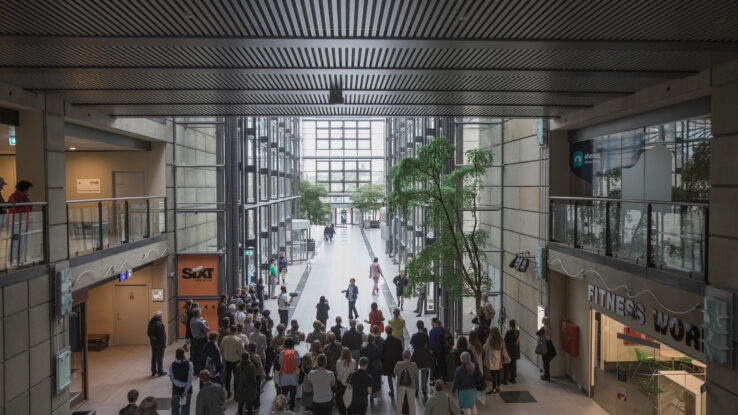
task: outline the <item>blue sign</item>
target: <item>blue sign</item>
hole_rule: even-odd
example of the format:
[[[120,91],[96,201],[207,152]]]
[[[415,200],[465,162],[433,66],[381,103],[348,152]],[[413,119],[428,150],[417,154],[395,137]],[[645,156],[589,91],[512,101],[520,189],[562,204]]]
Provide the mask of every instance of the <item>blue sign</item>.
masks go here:
[[[128,279],[129,276],[127,271],[126,271],[119,273],[119,282],[122,282]]]

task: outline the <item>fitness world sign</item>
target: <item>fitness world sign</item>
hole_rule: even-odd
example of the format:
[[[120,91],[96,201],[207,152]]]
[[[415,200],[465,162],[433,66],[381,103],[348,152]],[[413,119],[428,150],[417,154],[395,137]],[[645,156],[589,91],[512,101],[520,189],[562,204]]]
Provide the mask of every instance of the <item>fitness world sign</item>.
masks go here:
[[[599,287],[588,284],[588,301],[613,314],[628,318],[643,326],[653,323],[653,330],[660,335],[669,337],[675,341],[681,343],[699,352],[703,351],[701,326],[689,323],[676,316],[661,310],[653,309],[651,313],[651,323],[648,322],[646,307],[641,303],[624,297]]]

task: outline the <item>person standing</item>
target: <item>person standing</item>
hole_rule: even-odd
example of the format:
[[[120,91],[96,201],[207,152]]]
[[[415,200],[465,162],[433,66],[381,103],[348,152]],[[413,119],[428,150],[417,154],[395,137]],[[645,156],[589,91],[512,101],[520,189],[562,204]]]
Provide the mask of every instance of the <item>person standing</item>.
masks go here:
[[[315,320],[313,324],[314,330],[307,335],[306,340],[309,345],[312,345],[314,341],[318,340],[322,347],[327,343],[325,330],[323,331],[324,324],[319,320]]]
[[[228,297],[226,293],[222,293],[219,298],[219,304],[218,302],[217,310],[218,322],[220,322],[225,318],[227,318],[228,308]]]
[[[222,375],[223,371],[223,366],[219,348],[217,344],[219,337],[218,333],[213,332],[208,335],[208,341],[203,349],[200,366],[207,370],[210,374],[211,381],[220,385],[223,381]]]
[[[320,321],[323,325],[327,325],[328,313],[330,309],[328,302],[325,297],[326,296],[321,296],[319,302],[316,306],[316,319]]]
[[[127,394],[128,405],[120,409],[118,415],[134,415],[138,407],[136,403],[138,399],[139,393],[136,389],[131,389]]]
[[[497,393],[501,390],[499,387],[501,383],[503,364],[510,361],[503,339],[498,328],[496,327],[492,327],[488,341],[484,347],[485,364],[491,373],[492,381],[492,389],[486,393],[489,394]]]
[[[337,341],[341,342],[342,340],[343,333],[344,333],[346,329],[341,325],[342,321],[342,320],[341,316],[336,316],[335,320],[336,324],[330,329],[335,335]]]
[[[235,368],[234,387],[234,399],[238,404],[237,414],[242,415],[245,407],[248,415],[254,415],[255,409],[260,387],[256,373],[256,368],[248,352],[244,352]]]
[[[508,352],[510,362],[504,365],[504,374],[502,384],[507,384],[507,382],[516,383],[517,367],[517,362],[520,358],[519,332],[515,320],[509,320],[509,328],[505,334],[504,339],[505,346]]]
[[[402,342],[404,343],[404,332],[406,325],[405,320],[401,318],[400,309],[396,307],[393,311],[393,316],[394,318],[388,321],[388,325],[393,328],[392,334],[396,337]]]
[[[459,414],[461,410],[454,399],[452,399],[445,389],[445,382],[438,380],[434,383],[435,394],[426,402],[424,410],[424,415],[454,415]]]
[[[295,343],[292,339],[287,338],[284,344],[284,348],[277,358],[280,366],[275,382],[281,395],[289,396],[289,409],[294,412],[296,395],[299,378],[299,367],[301,363],[299,353],[294,349]]]
[[[337,406],[340,415],[347,415],[347,409],[344,404],[343,400],[343,396],[348,384],[349,377],[356,368],[356,361],[351,357],[351,352],[347,347],[343,347],[341,351],[341,358],[336,364],[337,385],[336,390]]]
[[[368,334],[366,346],[361,349],[361,356],[366,357],[369,363],[367,369],[373,380],[372,387],[373,392],[372,395],[372,399],[376,398],[379,390],[381,390],[381,380],[382,358],[382,354],[381,347],[376,344],[374,334]]]
[[[418,295],[416,309],[412,312],[417,313],[417,317],[421,317],[425,308],[427,297],[426,285],[422,284],[419,290]]]
[[[280,253],[279,258],[279,274],[280,272],[281,280],[282,284],[286,284],[286,277],[288,264],[288,260],[285,257],[284,253]]]
[[[336,232],[335,231],[335,225],[333,224],[330,225],[329,234],[330,239],[332,242],[333,236],[334,238]]]
[[[472,414],[476,415],[477,411],[475,403],[477,396],[477,392],[476,383],[481,374],[479,367],[476,363],[472,362],[471,355],[469,352],[463,352],[460,357],[461,363],[455,370],[452,392],[458,394],[458,406],[463,409],[465,414]]]
[[[191,319],[192,311],[192,305],[193,303],[191,299],[187,299],[183,307],[180,317],[180,321],[185,327],[185,341],[184,350],[188,351],[192,336],[191,335],[191,330],[189,326],[189,323]]]
[[[230,333],[221,340],[221,352],[225,367],[225,382],[224,384],[228,400],[231,396],[231,391],[230,386],[233,372],[236,366],[240,361],[245,348],[244,344],[238,335],[237,326],[231,325],[229,329]]]
[[[336,364],[341,356],[342,346],[336,339],[335,334],[331,331],[329,331],[326,336],[327,343],[324,348],[324,353],[327,359],[327,364],[326,368],[331,371],[335,373],[336,371]]]
[[[393,373],[397,380],[396,391],[396,403],[395,407],[396,411],[396,415],[400,415],[404,404],[405,399],[407,399],[409,411],[409,415],[414,415],[416,410],[415,405],[415,396],[417,388],[419,371],[417,365],[411,361],[411,350],[405,350],[402,354],[402,361],[396,364]]]
[[[429,333],[429,342],[433,357],[433,372],[432,374],[433,380],[446,378],[446,355],[449,351],[446,345],[446,331],[442,326],[442,322],[437,318],[432,318],[432,327]]]
[[[209,330],[209,328],[205,321],[201,316],[202,312],[200,308],[193,308],[194,315],[190,323],[192,338],[192,347],[190,355],[190,361],[195,365],[195,372],[199,373],[203,369],[200,365],[203,350],[207,341],[207,337]]]
[[[268,270],[269,274],[269,294],[272,299],[277,298],[276,288],[279,281],[277,273],[276,260],[271,258],[270,265]]]
[[[170,365],[169,375],[172,385],[171,413],[174,415],[189,415],[192,393],[192,385],[194,373],[194,367],[192,363],[185,358],[185,353],[184,349],[180,348],[175,351],[176,360]]]
[[[372,292],[372,295],[377,295],[379,290],[378,286],[378,282],[380,277],[384,277],[380,264],[378,263],[379,259],[375,256],[372,263],[370,266],[370,279],[373,279],[374,284]]]
[[[483,297],[483,303],[481,309],[480,315],[482,318],[480,323],[487,327],[491,327],[490,326],[496,314],[496,312],[494,308],[490,302],[488,297]]]
[[[358,318],[359,314],[355,306],[357,298],[358,292],[358,288],[355,284],[355,279],[351,278],[347,289],[342,291],[342,293],[345,293],[346,298],[348,301],[349,310],[349,314],[348,318],[351,319]]]
[[[196,401],[196,415],[224,415],[225,399],[225,393],[220,384],[211,382],[210,372],[204,369],[198,374],[201,384],[201,386]]]
[[[429,338],[422,320],[418,320],[416,324],[417,332],[412,335],[410,342],[413,352],[411,361],[416,364],[420,372],[420,384],[424,397],[427,397],[427,388],[430,369],[432,366],[432,358],[429,346]]]
[[[237,310],[234,316],[235,318],[235,325],[245,325],[246,315],[247,315],[246,310],[246,306],[248,305],[244,302],[242,302],[238,304],[238,312]]]
[[[287,286],[281,286],[281,291],[280,295],[278,299],[278,311],[280,319],[280,323],[286,325],[288,324],[289,316],[289,307],[291,302],[291,298],[287,292]]]
[[[248,336],[249,344],[254,344],[260,357],[261,357],[262,361],[266,361],[266,350],[268,345],[266,335],[261,331],[262,325],[262,321],[255,321],[254,326],[255,330]]]
[[[151,362],[151,371],[152,377],[163,376],[168,374],[163,371],[163,362],[164,350],[166,347],[166,332],[162,320],[162,311],[156,311],[148,323],[147,334],[148,335],[152,351]]]
[[[0,204],[5,203],[4,199],[1,192],[2,192],[3,188],[7,185],[7,183],[3,177],[0,177]],[[0,215],[6,213],[6,209],[4,207],[0,207]],[[1,224],[0,224],[1,227],[3,225]]]
[[[350,376],[348,383],[352,385],[353,393],[351,405],[349,410],[352,415],[365,415],[368,407],[368,397],[372,392],[372,376],[367,372],[368,360],[365,356],[359,359],[359,369],[355,370]]]
[[[263,362],[261,358],[256,349],[256,345],[249,344],[247,348],[247,352],[249,355],[252,363],[254,364],[256,372],[256,384],[258,387],[256,396],[256,400],[254,404],[254,412],[259,412],[260,406],[261,382],[265,377],[266,372],[265,371]]]
[[[331,238],[331,230],[329,226],[327,224],[324,228],[324,240],[327,241]]]
[[[396,286],[396,291],[397,303],[400,309],[404,311],[404,291],[409,282],[408,278],[404,277],[404,270],[400,270],[400,273],[394,277],[393,282]]]
[[[342,342],[343,346],[347,347],[351,351],[352,357],[357,362],[360,356],[360,351],[363,343],[363,339],[361,333],[357,331],[356,326],[356,321],[351,319],[349,323],[350,327],[349,330],[345,332],[342,338]]]
[[[382,346],[382,374],[387,376],[390,397],[394,397],[394,383],[393,379],[395,365],[402,360],[403,350],[403,345],[401,340],[393,335],[393,327],[389,325],[384,329],[387,335]]]
[[[259,313],[263,313],[264,309],[264,292],[265,288],[263,278],[259,278],[258,281],[256,288],[256,296],[258,300],[258,305]]]
[[[369,319],[364,321],[370,325],[369,333],[373,332],[373,327],[379,327],[379,331],[382,332],[384,331],[384,323],[383,323],[385,319],[381,310],[379,310],[376,302],[371,303],[371,310],[369,314]]]
[[[546,345],[544,353],[539,353],[541,350],[537,346],[536,351],[537,354],[541,354],[544,366],[544,373],[540,378],[545,381],[550,381],[550,362],[557,354],[556,350],[552,341],[552,333],[549,316],[542,319],[543,326],[535,333],[539,338],[539,345],[542,343]]]
[[[309,372],[307,376],[307,381],[312,385],[313,395],[313,411],[315,415],[329,415],[332,413],[333,399],[333,389],[336,384],[336,379],[333,372],[326,369],[327,361],[325,354],[321,354],[316,357],[317,368]]]

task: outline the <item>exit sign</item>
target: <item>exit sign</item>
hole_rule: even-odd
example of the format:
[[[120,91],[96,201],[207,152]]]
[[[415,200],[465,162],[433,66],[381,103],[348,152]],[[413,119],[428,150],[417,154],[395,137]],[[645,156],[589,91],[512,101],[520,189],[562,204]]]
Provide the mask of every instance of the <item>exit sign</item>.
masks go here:
[[[254,250],[252,249],[245,249],[244,251],[244,255],[247,256],[253,255],[254,254]]]
[[[9,137],[9,142],[10,146],[15,146],[16,144],[16,137],[12,136]]]

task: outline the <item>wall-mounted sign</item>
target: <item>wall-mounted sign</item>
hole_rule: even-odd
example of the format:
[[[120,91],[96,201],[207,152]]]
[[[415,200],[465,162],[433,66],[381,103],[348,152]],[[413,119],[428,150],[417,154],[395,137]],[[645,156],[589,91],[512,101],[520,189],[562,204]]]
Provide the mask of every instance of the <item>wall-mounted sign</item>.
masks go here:
[[[545,245],[540,245],[536,247],[535,257],[536,265],[536,276],[539,281],[545,279],[546,267],[546,249]]]
[[[132,270],[127,270],[125,271],[120,273],[119,276],[119,282],[123,282],[132,277]]]
[[[254,249],[252,248],[246,248],[244,251],[244,255],[246,256],[250,256],[254,255]]]
[[[156,289],[152,289],[152,301],[155,302],[164,302],[165,300],[164,289],[160,288],[154,288]]]
[[[77,179],[77,193],[101,193],[101,183],[100,179]]]
[[[212,254],[199,254],[195,255],[179,255],[177,260],[178,268],[178,296],[199,296],[218,295],[218,255]]]
[[[16,139],[15,128],[14,126],[10,126],[9,129],[9,145],[11,146],[15,146],[16,144]]]
[[[59,317],[66,315],[71,312],[73,304],[72,291],[71,269],[67,267],[69,262],[65,261],[62,263],[56,264],[55,272],[56,278],[56,312]]]
[[[703,342],[705,355],[709,361],[732,366],[732,326],[731,322],[733,297],[732,293],[707,286],[706,289],[704,303],[704,337]]]
[[[60,393],[71,384],[71,348],[68,346],[56,354],[56,391],[58,395]]]
[[[546,128],[545,121],[542,117],[537,120],[537,133],[538,145],[540,146],[544,146],[545,144],[545,138]]]

